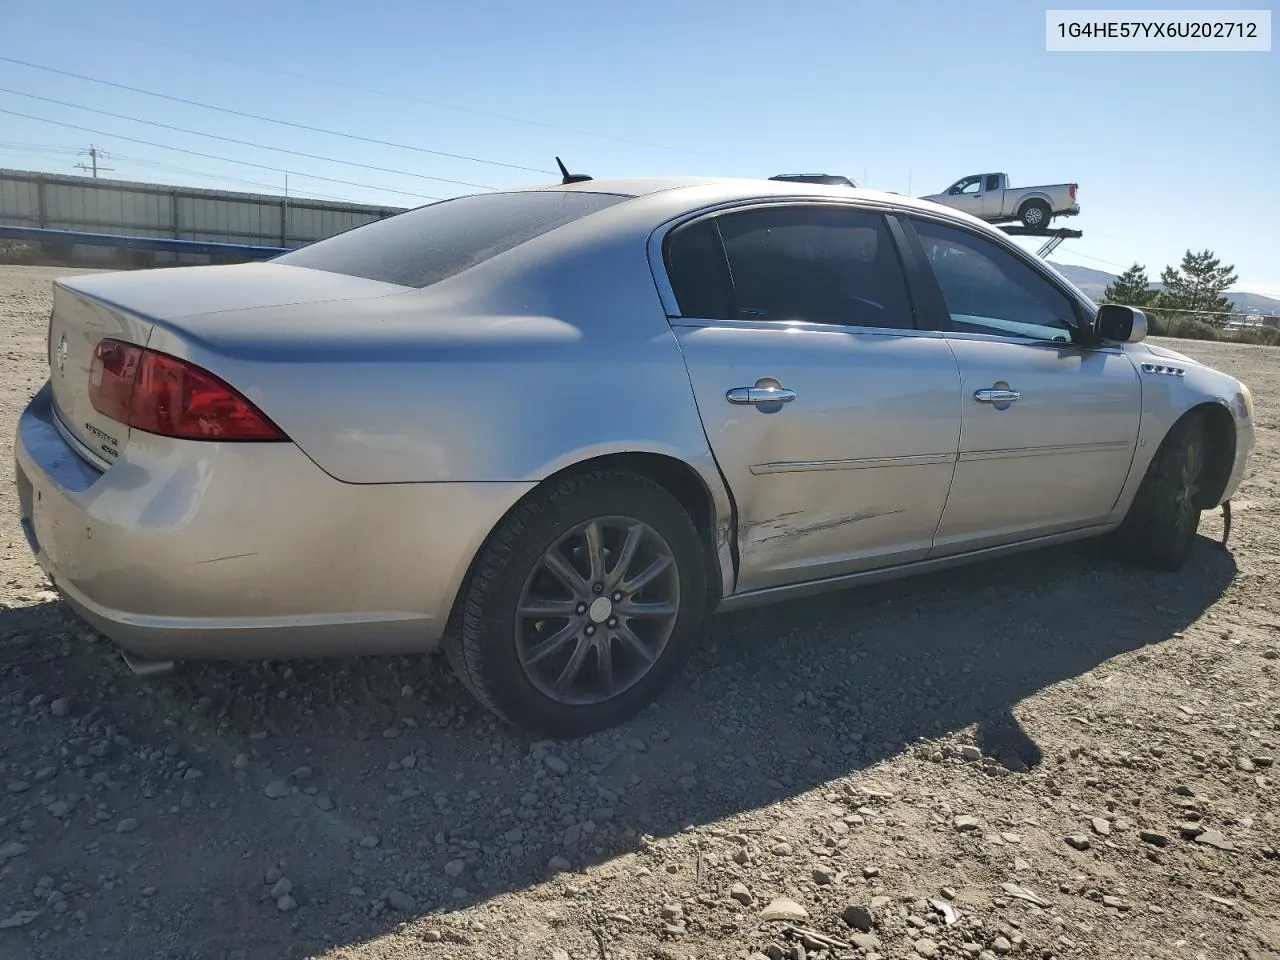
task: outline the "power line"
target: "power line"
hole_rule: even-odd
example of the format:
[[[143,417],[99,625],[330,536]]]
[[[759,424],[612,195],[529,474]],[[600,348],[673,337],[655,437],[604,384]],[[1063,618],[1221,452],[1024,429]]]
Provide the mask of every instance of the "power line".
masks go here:
[[[0,55],[1,61],[157,98],[249,119],[272,123],[312,132],[443,157],[533,173],[546,174],[552,172],[543,169],[484,159],[368,137],[245,112],[144,89]]]
[[[1123,269],[1127,269],[1128,265],[1122,264],[1085,254],[1073,249],[1070,253],[1075,256],[1080,256],[1080,257]]]
[[[76,168],[87,171],[91,170],[93,178],[98,178],[100,168],[98,162],[100,156],[107,157],[95,146],[91,144],[87,151],[81,151],[80,155],[87,155],[91,159],[91,164],[81,163],[74,164]],[[101,169],[109,172],[115,169],[111,168],[102,167]]]
[[[0,108],[0,113],[80,131],[96,135],[182,153],[194,156],[307,178],[380,191],[429,200],[439,200],[443,198],[358,182],[335,178],[219,156],[89,128],[77,125]]]
[[[15,150],[25,150],[45,152],[59,152],[73,154],[79,154],[82,148],[68,146],[45,144],[36,144],[0,141],[0,148]]]
[[[273,184],[213,173],[145,158],[140,158],[114,153],[114,159],[131,164],[182,174],[207,181],[211,180],[257,187],[274,191],[279,189],[279,184]],[[345,203],[355,203],[350,198],[325,194],[307,190],[302,193],[296,193],[291,196],[309,199],[322,199]]]
[[[582,130],[505,114],[428,99],[400,92],[365,86],[327,77],[297,72],[259,62],[244,60],[202,50],[196,50],[153,40],[146,40],[122,33],[117,35],[129,42],[171,50],[188,55],[201,56],[241,66],[246,66],[315,83],[321,83],[358,92],[397,99],[403,101],[552,130],[621,143],[695,156],[707,156],[702,152],[665,144],[658,144],[595,132]]]
[[[331,162],[375,171],[428,180],[460,186],[493,190],[492,186],[438,177],[326,156],[313,154],[282,147],[273,147],[253,142],[200,131],[165,123],[112,112],[43,96],[0,87],[0,92],[76,109],[117,119],[121,119],[191,135],[203,137],[243,146],[248,146],[325,162]]]

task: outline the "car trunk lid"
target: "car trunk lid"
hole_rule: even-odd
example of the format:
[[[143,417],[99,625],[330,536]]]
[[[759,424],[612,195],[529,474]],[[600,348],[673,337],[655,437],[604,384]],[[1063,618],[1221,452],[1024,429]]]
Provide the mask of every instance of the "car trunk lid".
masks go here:
[[[91,398],[91,376],[95,351],[102,340],[114,339],[145,348],[156,326],[193,314],[209,315],[229,311],[394,294],[406,289],[395,285],[268,263],[254,263],[225,266],[178,268],[90,275],[55,280],[48,342],[51,385],[55,412],[63,433],[73,439],[79,453],[103,469],[122,455],[132,432],[128,425],[96,411]]]
[[[105,467],[118,458],[128,441],[130,430],[127,425],[103,415],[94,408],[90,398],[90,376],[95,350],[100,341],[110,338],[144,346],[153,326],[147,320],[127,310],[95,300],[62,282],[55,282],[52,312],[49,325],[49,350],[50,378],[55,414],[62,430],[77,442],[78,452],[97,465]]]

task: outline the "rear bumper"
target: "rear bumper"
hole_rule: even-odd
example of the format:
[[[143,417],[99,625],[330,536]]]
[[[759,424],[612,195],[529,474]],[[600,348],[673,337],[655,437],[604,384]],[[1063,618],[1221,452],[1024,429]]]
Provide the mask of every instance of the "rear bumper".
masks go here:
[[[242,658],[413,652],[432,649],[441,635],[467,566],[490,529],[531,483],[342,484],[325,473],[291,443],[222,444],[176,441],[135,433],[120,459],[104,472],[86,463],[68,445],[56,428],[47,385],[22,413],[14,449],[22,525],[38,561],[63,596],[82,617],[127,651],[153,659]]]

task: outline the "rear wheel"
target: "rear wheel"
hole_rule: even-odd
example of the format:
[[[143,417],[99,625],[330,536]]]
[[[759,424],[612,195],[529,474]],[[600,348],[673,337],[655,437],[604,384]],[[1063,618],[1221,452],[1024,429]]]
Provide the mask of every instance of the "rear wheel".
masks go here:
[[[1051,208],[1041,200],[1031,200],[1024,204],[1019,215],[1022,222],[1026,227],[1039,228],[1048,226],[1051,215]]]
[[[1164,440],[1152,461],[1125,519],[1114,535],[1114,545],[1119,558],[1144,567],[1168,571],[1177,570],[1184,564],[1192,548],[1202,512],[1197,504],[1205,471],[1207,438],[1202,419],[1193,415],[1177,423]]]
[[[607,470],[566,477],[538,491],[503,521],[481,550],[459,602],[460,607],[445,641],[445,651],[455,672],[483,705],[513,724],[539,735],[565,737],[585,735],[620,723],[654,700],[690,653],[705,606],[705,563],[695,525],[677,499],[654,482],[630,472]]]

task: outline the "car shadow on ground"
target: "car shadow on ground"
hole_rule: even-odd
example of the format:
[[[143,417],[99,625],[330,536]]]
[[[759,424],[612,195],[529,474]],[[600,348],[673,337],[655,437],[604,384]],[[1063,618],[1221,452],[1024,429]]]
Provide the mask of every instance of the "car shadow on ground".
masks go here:
[[[917,743],[976,727],[976,745],[1014,771],[1037,766],[1043,751],[1018,721],[1019,704],[1039,691],[1087,673],[1119,654],[1158,644],[1197,620],[1227,589],[1237,570],[1231,554],[1202,537],[1183,572],[1165,576],[1120,566],[1088,542],[908,580],[726,615],[707,624],[703,645],[661,701],[619,729],[571,743],[542,743],[495,723],[467,697],[436,657],[188,665],[171,678],[135,679],[59,605],[0,612],[0,633],[14,646],[0,689],[70,694],[89,703],[81,724],[108,723],[131,739],[132,749],[64,773],[93,798],[88,779],[100,765],[130,763],[126,786],[107,799],[147,825],[167,819],[143,847],[111,834],[99,854],[141,874],[181,858],[201,868],[169,877],[160,897],[199,902],[198,917],[169,919],[168,936],[190,923],[222,930],[203,955],[240,948],[252,955],[295,956],[370,939],[426,912],[462,907],[545,880],[551,857],[563,857],[572,871],[634,850],[644,841],[769,806],[875,765]],[[264,872],[280,864],[289,873],[304,924],[291,925],[265,897]],[[143,931],[121,911],[120,931],[144,946]],[[398,910],[386,906],[390,889],[409,895]],[[138,767],[151,789],[139,792]],[[191,780],[181,762],[203,774]],[[229,892],[209,902],[212,887]]]

